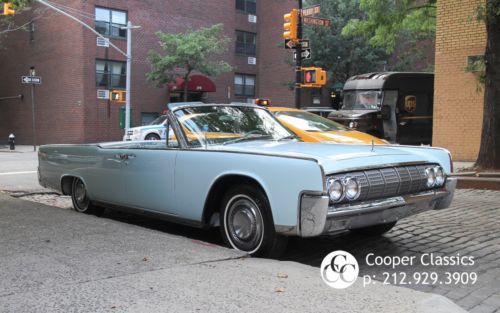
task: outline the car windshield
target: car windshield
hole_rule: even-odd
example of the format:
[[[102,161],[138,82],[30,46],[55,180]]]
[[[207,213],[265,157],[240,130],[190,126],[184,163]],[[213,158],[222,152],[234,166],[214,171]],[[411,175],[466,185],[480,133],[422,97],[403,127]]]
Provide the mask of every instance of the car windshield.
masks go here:
[[[304,131],[313,132],[335,131],[342,130],[347,130],[347,128],[340,124],[326,118],[316,115],[312,113],[297,111],[282,111],[277,113],[276,117],[286,123],[287,123]]]
[[[379,109],[381,104],[382,98],[382,92],[377,90],[358,90],[354,91],[344,91],[343,102],[342,109],[347,110],[373,110]]]
[[[156,125],[163,124],[167,117],[167,115],[162,115],[155,119],[147,125]]]
[[[185,108],[175,111],[175,114],[184,132],[189,145],[194,146],[202,146],[218,144],[230,144],[244,141],[259,140],[280,140],[294,138],[296,137],[286,129],[265,109],[247,106],[234,106],[215,105],[211,106],[201,106]]]

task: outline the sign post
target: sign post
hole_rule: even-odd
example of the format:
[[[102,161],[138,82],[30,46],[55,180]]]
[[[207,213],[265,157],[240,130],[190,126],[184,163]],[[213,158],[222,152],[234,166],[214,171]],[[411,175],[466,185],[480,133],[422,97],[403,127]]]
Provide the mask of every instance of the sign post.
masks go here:
[[[23,84],[30,84],[31,86],[31,90],[32,112],[32,121],[33,143],[33,148],[36,153],[36,133],[35,112],[35,87],[36,83],[37,85],[41,84],[42,80],[40,76],[35,76],[36,74],[35,67],[31,67],[30,70],[29,76],[23,76],[22,75],[21,80]]]

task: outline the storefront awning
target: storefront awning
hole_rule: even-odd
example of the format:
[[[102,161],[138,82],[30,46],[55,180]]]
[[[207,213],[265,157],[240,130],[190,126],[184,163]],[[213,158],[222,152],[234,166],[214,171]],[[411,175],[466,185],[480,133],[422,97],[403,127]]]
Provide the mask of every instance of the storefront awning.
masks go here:
[[[201,75],[191,75],[188,84],[188,92],[215,92],[216,88],[215,84],[212,80],[205,76]],[[182,92],[184,89],[184,79],[177,77],[175,83],[169,84],[169,91]]]

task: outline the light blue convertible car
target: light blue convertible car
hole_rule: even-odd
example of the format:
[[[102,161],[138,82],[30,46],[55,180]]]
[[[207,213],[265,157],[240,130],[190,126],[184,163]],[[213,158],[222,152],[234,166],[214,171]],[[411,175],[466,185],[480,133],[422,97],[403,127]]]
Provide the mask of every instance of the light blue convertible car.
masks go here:
[[[85,213],[99,213],[105,207],[130,209],[198,227],[220,227],[222,235],[229,246],[256,255],[273,255],[283,250],[288,236],[310,237],[349,230],[370,235],[381,234],[391,229],[398,220],[426,210],[443,209],[449,206],[455,189],[456,181],[448,176],[451,170],[451,157],[448,151],[439,148],[381,145],[350,145],[301,142],[275,119],[266,108],[248,104],[223,104],[175,103],[169,105],[166,140],[72,145],[47,145],[39,148],[39,181],[42,186],[52,188],[71,196],[76,210]]]

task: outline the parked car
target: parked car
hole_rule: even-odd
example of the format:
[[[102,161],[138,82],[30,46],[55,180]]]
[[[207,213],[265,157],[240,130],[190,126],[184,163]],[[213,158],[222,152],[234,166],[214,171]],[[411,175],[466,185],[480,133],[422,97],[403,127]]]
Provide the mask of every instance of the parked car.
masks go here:
[[[84,213],[99,213],[106,207],[131,210],[198,227],[219,227],[225,240],[230,247],[256,255],[276,255],[285,248],[287,236],[311,237],[350,230],[369,235],[381,234],[388,231],[401,219],[420,212],[449,207],[457,181],[447,176],[452,172],[451,156],[448,151],[438,148],[408,146],[323,144],[302,142],[277,121],[267,109],[251,104],[185,104],[171,103],[167,114],[165,140],[41,146],[38,155],[39,160],[38,175],[40,184],[71,196],[75,210]]]
[[[167,119],[167,115],[161,115],[150,123],[148,125],[130,128],[124,136],[123,139],[125,141],[132,141],[153,140],[165,140],[165,126]]]
[[[379,144],[388,144],[388,142],[380,138],[351,129],[338,123],[312,113],[297,109],[285,107],[268,107],[269,111],[273,113],[283,125],[287,127],[304,141],[309,142],[332,142],[350,144]]]

